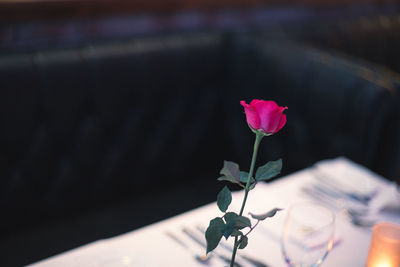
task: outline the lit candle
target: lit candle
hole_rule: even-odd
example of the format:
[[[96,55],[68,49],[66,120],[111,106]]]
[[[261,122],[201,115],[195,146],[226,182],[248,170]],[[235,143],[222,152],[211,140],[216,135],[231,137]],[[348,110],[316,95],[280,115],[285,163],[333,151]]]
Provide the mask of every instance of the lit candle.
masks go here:
[[[400,225],[392,223],[379,223],[374,226],[373,231],[372,238],[369,251],[367,263],[367,267],[400,267]]]

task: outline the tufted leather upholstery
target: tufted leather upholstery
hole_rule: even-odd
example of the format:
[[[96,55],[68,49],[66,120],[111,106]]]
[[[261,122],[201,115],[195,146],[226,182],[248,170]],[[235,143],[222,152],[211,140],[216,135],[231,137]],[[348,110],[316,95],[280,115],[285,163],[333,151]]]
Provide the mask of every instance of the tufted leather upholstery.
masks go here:
[[[249,100],[256,97],[276,99],[280,105],[288,106],[287,114],[290,122],[280,134],[270,141],[263,154],[268,158],[285,158],[286,170],[290,172],[311,164],[319,159],[344,155],[392,179],[400,179],[395,169],[400,159],[398,155],[399,133],[398,129],[400,120],[390,117],[400,114],[396,109],[396,98],[399,94],[399,80],[397,76],[376,66],[358,59],[324,52],[307,46],[285,41],[274,42],[267,38],[255,38],[241,41],[246,44],[247,49],[241,49],[242,45],[238,45],[235,58],[230,99],[226,101],[227,109],[233,109],[233,99],[244,97]],[[239,158],[244,147],[251,149],[251,141],[239,137],[244,136],[246,129],[239,127],[232,117],[228,123],[230,131],[235,133],[233,144]]]
[[[0,139],[0,208],[2,212],[1,235],[8,238],[1,250],[15,251],[19,244],[16,240],[31,244],[32,255],[18,258],[20,264],[25,264],[86,242],[133,229],[214,200],[219,187],[216,180],[223,159],[238,162],[244,169],[248,168],[253,138],[247,127],[239,100],[256,98],[275,99],[278,103],[289,107],[287,127],[277,135],[264,141],[261,149],[259,161],[263,162],[281,157],[284,161],[284,174],[308,166],[319,159],[343,155],[377,170],[393,179],[387,168],[397,165],[391,155],[400,154],[392,146],[394,136],[388,135],[385,127],[393,114],[394,98],[393,84],[395,79],[366,64],[332,56],[317,50],[291,43],[271,43],[257,37],[224,34],[212,32],[142,38],[116,43],[93,44],[69,49],[43,50],[20,54],[0,55]],[[23,234],[13,240],[13,235],[30,229],[34,232],[28,236]],[[63,244],[55,248],[55,238],[63,239]],[[60,220],[62,227],[49,227]],[[35,232],[41,224],[47,227]],[[16,262],[16,257],[10,257],[10,262]],[[96,208],[100,213],[91,214]]]
[[[99,203],[140,194],[149,186],[167,187],[192,178],[184,176],[191,170],[202,163],[204,154],[208,154],[208,160],[212,159],[211,147],[220,135],[213,129],[218,120],[217,103],[224,79],[222,37],[218,35],[206,35],[149,39],[109,45],[89,46],[68,50],[42,51],[21,55],[3,56],[0,64],[0,109],[2,130],[0,134],[1,184],[1,209],[12,216],[7,216],[5,222],[10,221],[9,227],[17,227],[29,220],[41,219],[73,213]],[[191,174],[196,177],[201,174],[200,170]]]

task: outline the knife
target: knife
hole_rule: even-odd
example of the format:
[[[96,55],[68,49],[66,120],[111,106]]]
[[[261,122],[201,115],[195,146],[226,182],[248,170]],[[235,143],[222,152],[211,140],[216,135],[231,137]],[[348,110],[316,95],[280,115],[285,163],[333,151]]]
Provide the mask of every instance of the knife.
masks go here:
[[[268,265],[258,260],[247,256],[242,254],[238,254],[239,256],[256,267],[268,267]],[[220,244],[221,247],[230,252],[232,252],[232,247],[222,242]],[[205,232],[204,228],[198,226],[195,228],[203,234],[205,234]]]
[[[205,248],[207,247],[206,242],[199,238],[198,237],[197,235],[190,230],[186,228],[183,228],[182,230],[186,235]],[[245,260],[253,265],[253,266],[258,267],[267,267],[269,266],[257,260],[251,258],[247,256],[240,254],[239,256],[244,260]],[[230,252],[232,252],[231,248],[228,246],[222,243],[220,243],[221,247],[222,247]],[[230,259],[225,257],[226,256],[218,255],[217,253],[217,256],[221,256],[227,259],[228,261],[228,263],[230,263]],[[239,267],[241,265],[235,262],[235,266]]]
[[[206,242],[197,237],[193,232],[186,228],[184,228],[182,229],[183,233],[184,233],[195,242],[201,246],[205,248],[207,247]],[[214,254],[226,263],[230,264],[231,260],[231,259],[225,256],[214,252]],[[242,267],[242,265],[241,265],[236,262],[234,264],[235,267]]]

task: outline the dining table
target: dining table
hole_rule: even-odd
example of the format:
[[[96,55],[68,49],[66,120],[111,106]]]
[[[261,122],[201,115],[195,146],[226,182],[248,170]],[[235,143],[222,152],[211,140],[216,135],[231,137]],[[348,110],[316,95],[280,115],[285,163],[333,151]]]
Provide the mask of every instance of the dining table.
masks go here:
[[[249,194],[243,215],[263,213],[274,208],[282,208],[274,217],[262,220],[249,235],[247,248],[238,250],[236,263],[242,267],[261,266],[278,267],[287,265],[282,254],[281,239],[284,224],[288,211],[293,204],[312,202],[327,207],[335,214],[333,246],[321,266],[328,267],[354,267],[366,265],[373,227],[377,222],[391,222],[400,225],[400,199],[397,185],[363,166],[343,157],[320,160],[313,165],[270,182],[259,182]],[[205,245],[206,241],[204,233],[208,226],[210,220],[223,215],[214,202],[164,220],[124,234],[90,243],[29,265],[33,267],[110,266],[130,266],[147,267],[170,266],[228,266],[233,242],[233,237],[227,240],[223,237],[218,247],[206,256]],[[348,212],[348,206],[362,206],[369,212],[364,221],[355,221]],[[244,190],[232,192],[232,202],[228,210],[238,212],[243,201]],[[216,181],[215,186],[223,187],[223,182]],[[328,189],[329,193],[319,190],[322,188]]]

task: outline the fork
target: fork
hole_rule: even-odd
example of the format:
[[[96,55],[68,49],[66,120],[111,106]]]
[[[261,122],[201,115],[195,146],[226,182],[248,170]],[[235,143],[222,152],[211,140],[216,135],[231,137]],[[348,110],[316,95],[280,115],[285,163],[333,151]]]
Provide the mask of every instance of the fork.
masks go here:
[[[205,242],[201,239],[196,236],[192,231],[187,228],[183,228],[182,231],[191,239],[198,244],[204,248],[208,247],[207,246]],[[214,251],[213,254],[215,255],[225,262],[225,263],[230,264],[231,260],[230,258],[223,255]],[[242,265],[236,262],[234,264],[235,267],[242,267]]]
[[[318,168],[319,167],[315,167],[310,170],[311,173],[317,180],[331,191],[331,193],[336,193],[354,201],[357,201],[365,205],[368,205],[372,198],[373,198],[377,195],[378,191],[379,190],[374,190],[368,193],[362,193],[353,188],[347,187],[349,188],[344,188],[343,184],[340,186],[335,182],[325,173],[321,172]]]
[[[256,267],[269,267],[266,264],[258,260],[248,256],[241,253],[242,254],[238,254],[239,257]],[[222,242],[220,244],[221,247],[230,252],[232,252],[232,248]],[[201,227],[200,226],[196,226],[196,228],[200,233],[205,234],[205,230]],[[184,228],[184,230],[189,231],[190,234],[195,235],[191,231],[186,228]],[[202,243],[204,244],[203,246],[206,244]]]
[[[333,209],[339,209],[352,224],[356,226],[365,227],[370,227],[376,223],[376,219],[368,218],[368,209],[356,209],[342,205],[336,206],[335,199],[323,193],[311,188],[303,187],[302,192],[326,206]]]
[[[194,256],[195,260],[205,265],[209,265],[210,261],[209,261],[212,255],[213,254],[207,255],[200,255],[196,253],[185,243],[175,235],[172,233],[167,231],[166,233],[165,231],[166,236],[167,236],[178,244],[182,247],[191,252]]]

